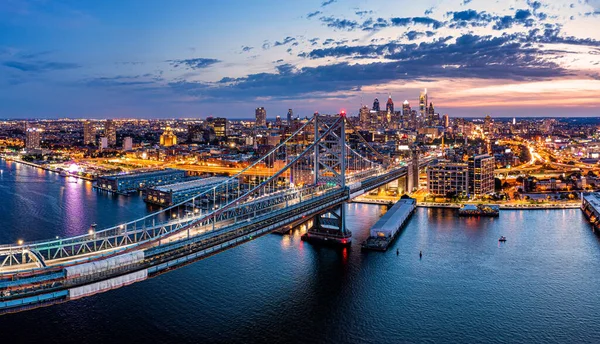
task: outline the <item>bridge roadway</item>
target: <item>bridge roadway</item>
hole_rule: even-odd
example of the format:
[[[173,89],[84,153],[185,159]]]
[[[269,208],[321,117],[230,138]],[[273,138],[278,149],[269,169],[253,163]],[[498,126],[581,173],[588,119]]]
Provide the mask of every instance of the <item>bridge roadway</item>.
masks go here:
[[[406,175],[406,166],[381,173],[341,188],[315,190],[311,197],[288,199],[254,212],[245,219],[237,217],[227,218],[218,222],[218,227],[213,223],[204,223],[198,226],[188,225],[183,229],[161,239],[141,244],[124,245],[115,250],[107,250],[108,258],[101,257],[97,251],[90,257],[77,256],[77,260],[70,261],[68,259],[45,262],[48,267],[8,272],[0,272],[0,314],[70,300],[108,290],[142,280],[211,255],[271,232],[279,228],[304,222],[316,215],[358,196]],[[421,167],[429,162],[422,162]]]

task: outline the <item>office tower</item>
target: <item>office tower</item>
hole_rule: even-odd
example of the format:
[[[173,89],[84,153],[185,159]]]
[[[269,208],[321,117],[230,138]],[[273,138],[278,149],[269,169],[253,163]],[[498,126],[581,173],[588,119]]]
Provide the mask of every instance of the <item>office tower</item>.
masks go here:
[[[484,120],[484,125],[483,127],[484,133],[489,134],[491,134],[493,131],[493,123],[490,115],[487,115]]]
[[[224,138],[228,136],[229,134],[229,122],[226,118],[218,117],[216,118],[211,118],[211,120],[209,123],[209,127],[211,127],[214,131],[216,138]]]
[[[420,93],[419,102],[419,114],[422,120],[426,119],[427,106],[428,100],[427,89],[423,89],[425,90]]]
[[[447,128],[450,126],[450,123],[448,114],[444,114],[443,117],[443,126]]]
[[[267,124],[266,119],[266,111],[264,107],[260,107],[255,110],[255,115],[256,119],[255,122],[255,126],[262,127],[266,127]]]
[[[427,192],[433,195],[444,196],[453,193],[457,196],[466,195],[469,191],[469,182],[468,178],[469,174],[467,164],[461,163],[451,163],[441,162],[433,166],[427,167]]]
[[[204,128],[202,125],[198,124],[189,124],[188,127],[187,138],[188,142],[203,142],[204,140]]]
[[[95,123],[92,122],[88,120],[85,120],[83,124],[83,141],[84,145],[95,144],[96,140],[96,130]]]
[[[26,148],[29,149],[40,149],[41,147],[40,143],[41,139],[41,129],[31,127],[26,129]]]
[[[131,137],[125,137],[123,140],[123,151],[131,151],[133,148],[133,142]]]
[[[486,154],[472,156],[468,160],[469,182],[469,193],[471,198],[478,198],[494,192],[494,177],[495,161],[494,157]]]
[[[280,128],[282,127],[282,120],[280,116],[276,116],[275,125],[275,127]]]
[[[165,147],[169,147],[177,144],[177,138],[170,126],[167,126],[164,131],[162,135],[160,137],[160,145]]]
[[[116,126],[114,121],[109,119],[110,120],[106,120],[105,126],[105,130],[104,135],[107,139],[108,145],[111,146],[115,146],[116,144],[117,139],[116,130]]]
[[[392,99],[391,94],[390,94],[386,104],[386,110],[388,113],[389,114],[394,112],[394,104]]]
[[[293,120],[293,110],[291,109],[289,109],[287,115],[287,127],[292,126]]]
[[[370,111],[368,107],[366,106],[362,106],[359,111],[359,121],[360,125],[362,128],[366,128],[369,127],[370,117]]]
[[[374,111],[378,111],[376,112],[380,111],[380,107],[379,100],[376,98],[373,103],[373,107],[372,110]]]

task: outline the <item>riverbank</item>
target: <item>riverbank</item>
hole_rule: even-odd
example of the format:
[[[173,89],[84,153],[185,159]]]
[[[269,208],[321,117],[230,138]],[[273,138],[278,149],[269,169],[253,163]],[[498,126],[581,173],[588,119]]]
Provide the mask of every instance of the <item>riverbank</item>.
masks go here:
[[[475,202],[467,203],[451,203],[429,202],[418,202],[416,207],[431,208],[444,208],[457,209],[461,207],[462,205],[471,204],[475,205],[479,204],[483,204],[498,205],[500,209],[507,210],[533,210],[556,209],[577,209],[581,207],[581,202],[550,203],[552,204],[508,204],[486,203],[479,203]]]
[[[59,173],[64,177],[71,177],[79,179],[93,182],[95,179],[71,173],[67,171],[55,169],[42,165],[31,162],[25,161],[7,156],[3,155],[0,155],[0,159],[3,159],[7,161],[23,164],[28,166],[45,170],[51,172]]]

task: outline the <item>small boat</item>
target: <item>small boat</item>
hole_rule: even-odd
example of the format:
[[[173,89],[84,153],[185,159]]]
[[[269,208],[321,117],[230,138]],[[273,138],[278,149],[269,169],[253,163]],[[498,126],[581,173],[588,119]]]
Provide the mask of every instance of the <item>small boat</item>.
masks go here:
[[[506,237],[502,236],[499,238],[500,243],[501,242],[506,242]]]

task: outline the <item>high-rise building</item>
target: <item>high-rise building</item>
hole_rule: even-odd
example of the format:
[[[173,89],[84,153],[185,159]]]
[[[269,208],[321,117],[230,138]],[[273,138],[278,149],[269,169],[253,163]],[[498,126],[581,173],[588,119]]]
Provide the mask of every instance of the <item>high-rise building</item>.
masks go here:
[[[292,126],[293,122],[293,110],[291,109],[289,109],[287,115],[287,125],[288,127]]]
[[[42,130],[38,128],[35,128],[31,127],[26,129],[26,148],[29,149],[40,149],[41,147],[41,134]]]
[[[133,142],[131,137],[125,137],[123,140],[123,151],[131,151],[133,148]]]
[[[368,107],[366,106],[362,106],[359,111],[359,122],[361,127],[364,128],[368,128],[370,123],[370,111]]]
[[[187,140],[192,143],[197,142],[203,142],[204,140],[204,128],[202,125],[198,124],[188,124]]]
[[[443,126],[447,128],[450,126],[450,122],[448,114],[444,114],[443,117]]]
[[[83,141],[84,145],[95,144],[96,140],[96,130],[95,123],[92,122],[88,120],[85,120],[83,124]]]
[[[223,138],[228,136],[229,134],[229,122],[226,118],[218,117],[216,118],[215,118],[211,121],[210,122],[209,126],[212,127],[215,133],[216,138]]]
[[[380,111],[380,107],[379,100],[376,98],[373,103],[373,107],[372,110],[375,111]]]
[[[267,124],[266,119],[266,111],[264,107],[258,107],[255,111],[255,119],[256,117],[255,125],[259,127],[266,127]]]
[[[419,102],[419,114],[422,120],[425,120],[427,112],[428,97],[427,93],[427,89],[423,89],[425,90],[420,93]]]
[[[116,130],[116,125],[114,121],[110,119],[105,121],[105,130],[104,135],[107,139],[108,145],[111,146],[116,146],[117,139]]]
[[[466,195],[469,191],[468,166],[464,163],[453,163],[441,162],[433,166],[427,167],[427,192],[433,195],[446,196],[452,193],[456,196]]]
[[[167,126],[164,131],[162,135],[160,137],[160,145],[165,147],[169,147],[177,144],[177,138],[172,129],[168,126]]]
[[[484,120],[484,125],[483,127],[484,133],[489,134],[491,134],[493,131],[493,124],[492,119],[490,115],[487,115]]]
[[[386,104],[386,110],[388,113],[389,114],[394,112],[394,104],[392,99],[391,94],[390,94]]]
[[[104,149],[108,148],[108,140],[105,136],[99,138],[99,143],[100,149]]]
[[[495,161],[494,157],[486,154],[472,156],[468,160],[469,184],[469,191],[470,197],[477,198],[494,192],[494,177]]]
[[[282,120],[280,116],[276,116],[275,125],[277,128],[281,128],[283,125]]]

